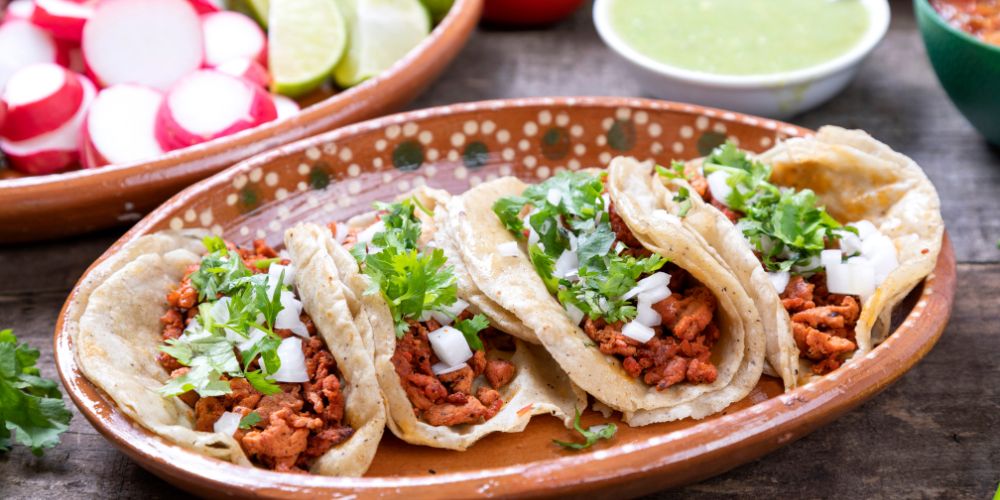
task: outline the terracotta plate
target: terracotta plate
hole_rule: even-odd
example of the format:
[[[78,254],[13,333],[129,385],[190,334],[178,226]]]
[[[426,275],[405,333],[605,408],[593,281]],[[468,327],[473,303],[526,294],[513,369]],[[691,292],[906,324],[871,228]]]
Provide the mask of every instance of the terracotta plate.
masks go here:
[[[456,0],[449,13],[427,38],[401,61],[382,74],[350,89],[328,97],[314,96],[302,103],[311,105],[296,116],[272,122],[244,132],[173,152],[151,161],[43,176],[8,178],[13,172],[5,171],[0,180],[0,244],[22,242],[75,234],[138,220],[147,212],[184,187],[252,155],[328,130],[395,111],[414,98],[437,77],[463,46],[478,22],[483,0]]]
[[[571,437],[554,417],[535,418],[522,434],[492,435],[464,453],[404,445],[387,432],[369,473],[363,478],[339,478],[284,474],[247,469],[201,456],[160,440],[126,418],[78,372],[61,316],[55,336],[58,369],[71,397],[95,427],[139,464],[181,488],[208,495],[226,492],[242,495],[277,496],[333,494],[444,496],[570,494],[591,491],[621,497],[698,480],[742,464],[797,439],[870,398],[911,368],[934,345],[949,318],[955,283],[955,256],[947,239],[935,270],[912,294],[897,316],[895,333],[870,354],[811,385],[783,395],[778,380],[765,377],[745,400],[704,421],[684,421],[632,428],[623,425],[613,441],[582,453],[563,451],[550,442]],[[728,137],[753,150],[763,150],[781,138],[809,134],[808,130],[774,121],[701,107],[650,100],[609,98],[562,98],[492,101],[422,110],[357,124],[262,154],[185,190],[148,216],[113,246],[102,259],[140,235],[167,228],[206,227],[241,244],[262,237],[277,245],[284,229],[299,220],[328,222],[367,210],[373,200],[385,200],[423,183],[457,192],[498,176],[512,174],[531,180],[543,179],[558,171],[606,164],[613,155],[623,154],[665,162],[702,155]],[[585,424],[602,422],[600,415],[588,412]]]

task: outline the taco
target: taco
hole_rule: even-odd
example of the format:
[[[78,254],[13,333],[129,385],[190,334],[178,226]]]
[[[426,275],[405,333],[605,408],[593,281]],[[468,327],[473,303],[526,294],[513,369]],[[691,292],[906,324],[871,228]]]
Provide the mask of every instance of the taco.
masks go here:
[[[388,410],[388,425],[394,434],[408,443],[457,450],[465,449],[492,432],[520,432],[535,414],[553,414],[569,426],[576,410],[586,407],[586,394],[576,389],[543,348],[524,341],[536,339],[534,333],[474,287],[454,249],[452,237],[438,209],[449,197],[444,191],[420,189],[396,203],[376,205],[378,210],[332,226],[329,232],[313,225],[301,228],[326,242],[337,255],[337,266],[353,276],[346,282],[363,302],[365,313],[373,330],[375,367]]]
[[[529,186],[515,178],[503,178],[480,185],[448,202],[447,208],[460,256],[473,282],[483,293],[531,328],[572,381],[605,405],[623,412],[623,419],[632,426],[685,418],[704,418],[745,397],[758,382],[763,364],[764,336],[754,303],[725,266],[713,259],[700,240],[662,210],[656,210],[649,179],[633,179],[610,172],[562,172],[542,183]]]
[[[730,265],[757,304],[768,333],[768,361],[773,372],[783,378],[787,388],[804,383],[866,353],[887,336],[893,309],[933,268],[942,245],[943,222],[936,190],[916,163],[862,132],[824,126],[814,137],[790,139],[755,157],[728,143],[717,148],[707,157],[668,168],[643,165],[628,159],[615,159],[629,175],[659,178],[661,203],[668,212],[682,216],[685,225],[698,232],[726,263]]]
[[[326,475],[361,476],[368,468],[384,429],[385,416],[371,359],[358,328],[348,315],[326,305],[344,302],[342,291],[322,279],[332,268],[309,247],[289,239],[287,259],[261,241],[244,250],[198,231],[166,232],[139,237],[99,265],[72,299],[66,317],[81,372],[112,399],[120,410],[140,425],[170,441],[203,454],[243,465],[253,465],[278,471],[308,472]]]

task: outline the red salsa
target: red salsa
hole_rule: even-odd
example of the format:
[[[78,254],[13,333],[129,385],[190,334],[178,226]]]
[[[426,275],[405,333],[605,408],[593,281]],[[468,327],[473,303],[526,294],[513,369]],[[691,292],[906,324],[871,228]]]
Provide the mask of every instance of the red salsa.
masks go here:
[[[991,44],[1000,45],[1000,1],[996,0],[931,0],[931,4],[948,23]]]

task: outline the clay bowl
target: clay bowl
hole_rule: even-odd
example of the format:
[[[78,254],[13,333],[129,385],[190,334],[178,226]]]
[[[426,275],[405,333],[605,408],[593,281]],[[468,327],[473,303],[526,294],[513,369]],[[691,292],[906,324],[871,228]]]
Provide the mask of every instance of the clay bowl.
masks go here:
[[[295,116],[272,122],[247,131],[169,153],[150,161],[42,176],[0,178],[0,245],[71,235],[137,221],[146,213],[182,188],[251,156],[297,140],[345,125],[396,111],[418,95],[439,75],[464,45],[479,20],[483,0],[456,0],[449,13],[420,45],[387,71],[357,86],[331,96],[313,96],[302,103],[311,105]]]
[[[564,451],[550,442],[571,437],[553,417],[535,418],[522,434],[491,435],[464,453],[405,445],[387,432],[368,475],[361,478],[317,477],[248,469],[199,455],[163,441],[128,419],[79,373],[61,315],[54,338],[58,370],[71,397],[86,417],[105,437],[144,467],[177,486],[199,494],[280,497],[304,495],[336,495],[440,497],[567,495],[585,492],[619,498],[699,480],[757,458],[808,433],[867,400],[901,376],[931,349],[943,330],[950,314],[955,285],[955,259],[947,237],[935,270],[897,312],[895,333],[867,356],[810,385],[783,395],[780,381],[765,377],[748,397],[714,417],[631,428],[622,424],[615,439],[582,453]],[[764,150],[780,138],[810,134],[808,130],[766,119],[688,105],[649,100],[612,98],[562,98],[490,101],[416,111],[356,124],[262,154],[184,190],[141,221],[103,256],[102,260],[141,235],[168,228],[205,227],[243,245],[258,237],[279,245],[285,228],[301,220],[331,222],[369,209],[373,200],[387,200],[422,183],[460,192],[479,182],[510,174],[534,181],[563,169],[602,165],[618,154],[668,161],[699,156],[729,137],[750,150]],[[588,411],[585,426],[605,420]]]

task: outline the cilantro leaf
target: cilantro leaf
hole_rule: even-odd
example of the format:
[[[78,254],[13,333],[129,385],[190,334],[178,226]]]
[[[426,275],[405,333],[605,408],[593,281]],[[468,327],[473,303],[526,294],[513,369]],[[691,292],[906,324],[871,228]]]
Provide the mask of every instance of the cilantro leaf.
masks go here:
[[[59,435],[67,430],[72,415],[63,402],[61,393],[55,381],[42,378],[36,364],[40,352],[23,343],[19,343],[10,329],[0,330],[0,425],[0,451],[8,451],[12,445],[11,440],[30,448],[33,454],[40,456],[44,449],[54,447],[59,441]]]
[[[680,187],[677,194],[673,197],[673,201],[678,203],[678,216],[682,218],[685,217],[692,207],[692,203],[689,191],[687,187]]]
[[[467,342],[472,350],[480,350],[484,349],[482,342],[478,335],[479,332],[489,327],[489,322],[485,315],[477,314],[471,318],[462,320],[455,323],[454,327],[461,331]]]
[[[272,395],[282,392],[280,386],[275,383],[268,380],[261,370],[254,370],[245,373],[245,377],[255,389],[265,395]],[[280,367],[280,362],[278,364]]]
[[[579,450],[587,449],[601,440],[610,440],[615,434],[617,430],[617,426],[613,423],[592,426],[585,430],[580,423],[581,413],[577,408],[574,420],[574,429],[585,439],[584,443],[553,440],[553,443],[566,449]]]
[[[686,179],[685,170],[685,163],[678,161],[673,161],[669,168],[657,164],[655,167],[656,172],[661,176],[668,179]]]
[[[245,430],[249,429],[258,423],[262,420],[261,416],[255,411],[251,411],[239,421],[238,428]]]

